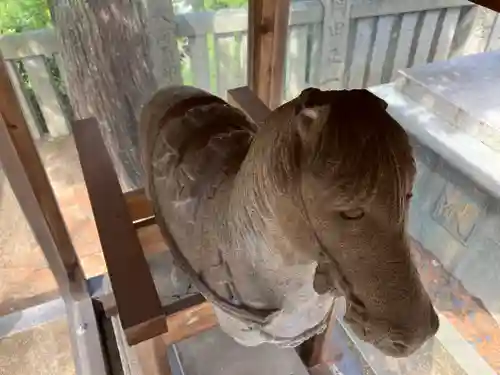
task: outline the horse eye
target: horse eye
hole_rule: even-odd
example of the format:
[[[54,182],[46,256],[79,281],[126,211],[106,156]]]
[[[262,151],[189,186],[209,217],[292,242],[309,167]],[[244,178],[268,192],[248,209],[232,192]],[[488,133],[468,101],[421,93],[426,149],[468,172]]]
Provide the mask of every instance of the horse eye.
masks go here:
[[[412,200],[410,199],[414,196],[413,195],[412,193],[408,193],[406,196],[406,200]]]
[[[340,212],[340,215],[342,219],[347,220],[358,220],[364,217],[364,212],[362,209],[358,208],[359,209],[354,209]]]

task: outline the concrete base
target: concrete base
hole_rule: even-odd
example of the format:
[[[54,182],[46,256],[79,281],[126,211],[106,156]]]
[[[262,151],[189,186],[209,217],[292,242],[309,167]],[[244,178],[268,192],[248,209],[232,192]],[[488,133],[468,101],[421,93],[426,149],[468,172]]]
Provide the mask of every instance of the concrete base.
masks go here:
[[[217,328],[181,342],[177,345],[180,361],[185,375],[307,375],[308,373],[294,349],[281,349],[273,345],[265,344],[253,348],[243,347]]]
[[[63,319],[62,319],[4,338],[0,339],[0,375],[74,375],[75,371],[67,322]]]

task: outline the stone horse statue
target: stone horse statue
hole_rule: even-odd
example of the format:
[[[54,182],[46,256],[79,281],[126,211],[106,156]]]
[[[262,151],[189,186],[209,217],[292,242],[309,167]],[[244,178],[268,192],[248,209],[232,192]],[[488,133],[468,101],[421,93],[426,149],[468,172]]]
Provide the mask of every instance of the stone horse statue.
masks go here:
[[[194,87],[178,86],[159,90],[143,109],[140,127],[141,156],[147,176],[146,190],[153,203],[158,223],[175,259],[175,264],[188,274],[196,287],[213,305],[222,329],[242,344],[249,346],[270,342],[285,346],[295,346],[323,330],[332,311],[343,299],[345,303],[345,320],[359,338],[372,344],[386,354],[397,357],[409,355],[437,332],[439,322],[428,295],[422,286],[405,237],[405,222],[415,171],[411,148],[405,131],[386,111],[386,103],[366,90],[336,91],[304,90],[300,96],[276,109],[261,126],[257,126],[240,111],[219,98]]]

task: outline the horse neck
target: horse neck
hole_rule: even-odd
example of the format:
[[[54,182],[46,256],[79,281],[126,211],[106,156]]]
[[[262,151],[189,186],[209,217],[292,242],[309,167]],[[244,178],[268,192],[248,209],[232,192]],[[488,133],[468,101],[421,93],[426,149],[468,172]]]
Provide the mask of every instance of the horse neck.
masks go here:
[[[256,136],[234,182],[229,207],[229,220],[233,222],[227,227],[231,229],[231,238],[236,241],[238,246],[247,246],[252,242],[252,238],[262,246],[267,247],[267,251],[279,251],[283,257],[291,260],[295,259],[302,263],[304,259],[311,260],[310,254],[299,254],[305,248],[316,249],[316,238],[305,213],[298,183],[293,177],[293,160],[291,138],[287,128],[278,128],[269,124],[268,128],[264,128]]]

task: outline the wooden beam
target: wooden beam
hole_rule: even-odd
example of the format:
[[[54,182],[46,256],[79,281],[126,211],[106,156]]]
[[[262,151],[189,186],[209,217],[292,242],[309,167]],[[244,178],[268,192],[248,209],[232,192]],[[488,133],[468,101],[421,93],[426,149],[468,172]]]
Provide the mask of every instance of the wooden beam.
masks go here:
[[[201,294],[198,294],[183,298],[173,303],[163,307],[164,318],[168,327],[168,332],[162,335],[164,342],[169,345],[200,333],[217,326],[218,322],[211,305]],[[111,317],[119,313],[113,294],[106,294],[98,298],[102,305],[105,313],[107,317]],[[137,336],[137,343],[147,341],[148,336]]]
[[[127,205],[130,216],[133,222],[139,222],[150,218],[155,216],[153,208],[151,202],[147,197],[144,188],[129,191],[123,194]]]
[[[170,375],[172,374],[169,363],[167,352],[167,346],[161,337],[157,337],[140,343],[134,348],[137,355],[138,361],[144,375]]]
[[[44,254],[58,284],[61,294],[65,299],[82,300],[88,297],[83,271],[72,243],[47,175],[30,133],[20,105],[16,97],[14,88],[9,78],[8,71],[3,58],[0,53],[0,158],[3,168],[21,208]]]
[[[472,2],[477,4],[488,8],[497,12],[500,12],[500,0],[472,0]]]
[[[163,335],[163,339],[166,344],[169,345],[196,335],[218,326],[218,321],[212,308],[212,305],[208,302],[203,302],[203,303],[195,305],[167,317],[167,323],[169,327],[169,331]]]
[[[331,336],[331,330],[333,327],[332,321],[330,321],[326,330],[319,334],[311,338],[300,345],[298,349],[298,353],[302,361],[307,368],[310,369],[314,368],[319,365],[326,363],[325,343],[327,339]]]
[[[64,299],[73,355],[75,359],[75,371],[79,374],[105,375],[106,371],[95,315],[82,268],[72,243],[47,175],[37,151],[13,88],[2,56],[0,53],[0,159],[3,171],[9,180],[13,191],[32,231],[42,250],[49,266],[59,287],[59,292]],[[85,326],[85,334],[77,334],[77,330]]]
[[[82,169],[106,263],[122,326],[129,344],[133,345],[139,342],[159,335],[167,331],[164,316],[157,291],[126,204],[110,157],[105,147],[96,119],[88,119],[74,122],[73,131]]]
[[[271,112],[271,111],[248,86],[244,86],[228,90],[227,95],[228,103],[244,112],[257,126],[257,130],[260,125],[262,125]]]
[[[248,57],[248,82],[250,87],[267,106],[273,109],[281,104],[284,80],[284,74],[290,4],[290,0],[276,0],[272,1],[258,0],[249,0],[249,17],[248,22],[249,26]]]

